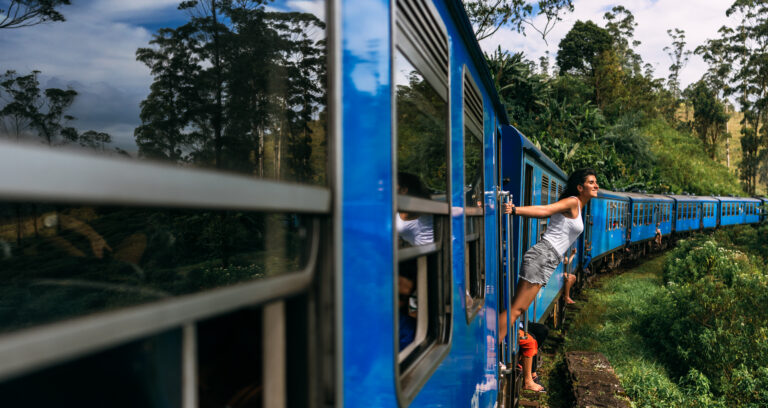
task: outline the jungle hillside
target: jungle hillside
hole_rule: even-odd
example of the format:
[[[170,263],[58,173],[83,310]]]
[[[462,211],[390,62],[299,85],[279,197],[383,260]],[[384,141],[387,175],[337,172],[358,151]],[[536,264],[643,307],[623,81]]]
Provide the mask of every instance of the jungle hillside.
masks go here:
[[[511,123],[536,144],[567,173],[579,167],[599,168],[601,186],[610,190],[747,196],[764,195],[768,186],[768,129],[763,125],[768,118],[768,0],[736,0],[727,10],[728,19],[739,23],[718,29],[719,36],[695,47],[689,46],[684,29],[667,29],[668,45],[662,50],[670,57],[669,75],[661,78],[655,74],[653,65],[643,60],[637,49],[644,39],[634,36],[637,23],[631,9],[618,4],[604,14],[601,21],[576,21],[559,43],[557,54],[532,60],[522,53],[499,49],[486,54],[487,62]],[[573,0],[549,0],[534,2],[519,0],[464,1],[478,39],[484,40],[503,27],[511,27],[522,35],[534,33],[546,41],[546,33],[577,6]],[[701,78],[685,87],[681,85],[680,76],[692,56],[703,58],[708,68]],[[546,27],[533,25],[533,17],[546,16]]]

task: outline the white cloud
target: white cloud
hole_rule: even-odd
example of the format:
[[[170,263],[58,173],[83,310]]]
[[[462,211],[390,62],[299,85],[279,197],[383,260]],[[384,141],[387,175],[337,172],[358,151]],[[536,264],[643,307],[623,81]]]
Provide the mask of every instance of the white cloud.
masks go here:
[[[733,19],[726,17],[725,12],[732,1],[716,0],[637,0],[628,4],[609,0],[574,0],[574,13],[566,15],[547,36],[548,47],[535,31],[527,26],[526,37],[509,29],[503,28],[493,36],[481,42],[481,47],[487,52],[493,52],[498,45],[504,50],[512,52],[523,51],[528,59],[536,61],[548,51],[553,62],[556,55],[559,43],[577,20],[591,20],[601,26],[606,25],[602,15],[614,6],[622,4],[633,13],[637,26],[635,30],[635,38],[643,43],[635,50],[642,56],[644,62],[653,64],[657,77],[668,77],[671,61],[663,48],[671,45],[671,40],[667,33],[668,29],[681,28],[686,32],[687,49],[692,50],[709,39],[718,37],[717,30],[724,25],[732,25]],[[688,64],[681,73],[681,83],[683,88],[701,77],[708,67],[698,55],[692,55]],[[539,17],[533,21],[537,27],[544,27],[545,17]]]

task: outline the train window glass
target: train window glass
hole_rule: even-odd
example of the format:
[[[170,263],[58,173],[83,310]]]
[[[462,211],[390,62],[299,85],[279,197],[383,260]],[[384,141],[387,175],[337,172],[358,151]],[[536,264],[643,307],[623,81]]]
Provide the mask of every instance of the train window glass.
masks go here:
[[[0,109],[9,104],[24,106],[0,125],[0,139],[59,149],[79,149],[111,157],[157,160],[185,167],[203,167],[264,178],[315,184],[327,183],[327,106],[326,29],[323,0],[319,0],[309,7],[288,1],[274,7],[254,7],[251,2],[218,2],[214,8],[199,2],[147,2],[132,4],[128,9],[113,2],[95,1],[62,9],[67,20],[3,32],[4,46],[0,93],[9,97],[0,99]],[[60,39],[56,41],[36,41],[40,37]],[[87,34],[87,43],[78,40]],[[44,124],[34,118],[45,117]]]
[[[637,226],[637,220],[638,212],[637,205],[636,205],[634,206],[633,207],[633,226]]]
[[[395,58],[397,130],[397,154],[398,172],[410,174],[419,178],[424,191],[407,191],[402,194],[441,200],[447,202],[448,159],[447,138],[447,104],[441,95],[422,74],[399,50]]]
[[[177,329],[127,343],[123,345],[1,383],[0,388],[4,406],[42,407],[46,406],[75,407],[182,407],[182,331]]]
[[[549,189],[550,179],[548,175],[543,173],[542,177],[541,196],[541,205],[547,205],[549,202]]]
[[[225,211],[16,203],[0,204],[0,239],[7,244],[6,254],[0,261],[0,274],[4,283],[4,293],[0,302],[0,332],[47,323],[63,319],[157,301],[243,282],[261,280],[302,270],[307,266],[314,227],[310,217],[294,214],[269,214],[245,211]]]
[[[481,309],[485,293],[485,263],[483,201],[484,197],[483,168],[483,134],[482,130],[483,120],[483,104],[481,95],[465,66],[464,73],[464,183],[466,192],[465,197],[465,277],[465,308],[468,321]]]
[[[398,171],[397,211],[394,215],[398,224],[397,273],[397,292],[399,316],[395,323],[398,347],[397,383],[398,397],[401,404],[407,405],[448,352],[452,318],[451,298],[452,276],[450,191],[449,108],[448,68],[450,59],[447,31],[432,3],[426,0],[410,1],[397,0],[395,4],[394,58],[392,62],[394,84],[396,141],[395,145],[396,167]]]

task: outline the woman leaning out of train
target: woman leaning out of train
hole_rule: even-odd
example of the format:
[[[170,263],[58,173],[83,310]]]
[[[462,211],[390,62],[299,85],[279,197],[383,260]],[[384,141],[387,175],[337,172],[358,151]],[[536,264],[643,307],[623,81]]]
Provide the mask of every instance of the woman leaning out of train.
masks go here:
[[[581,214],[582,209],[592,198],[597,197],[599,187],[596,178],[596,172],[591,169],[578,169],[570,175],[565,189],[557,202],[547,205],[516,207],[512,204],[505,204],[504,213],[532,218],[551,218],[549,225],[541,241],[533,246],[524,254],[516,292],[513,299],[511,310],[501,312],[499,319],[499,340],[506,336],[507,322],[508,317],[513,323],[528,309],[540,289],[545,286],[554,271],[563,260],[563,256],[584,230]],[[540,391],[544,388],[535,383],[531,375],[531,358],[523,358],[524,389]]]

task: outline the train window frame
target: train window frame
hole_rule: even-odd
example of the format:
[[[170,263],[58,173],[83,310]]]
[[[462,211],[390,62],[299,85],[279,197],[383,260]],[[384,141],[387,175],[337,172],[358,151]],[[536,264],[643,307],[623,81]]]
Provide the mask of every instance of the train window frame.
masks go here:
[[[415,339],[400,351],[399,344],[398,308],[394,308],[394,361],[395,387],[397,398],[401,406],[407,406],[449,353],[453,329],[453,281],[452,218],[450,210],[452,195],[451,147],[452,137],[451,121],[452,105],[450,66],[451,60],[449,39],[446,26],[432,2],[427,0],[406,1],[396,0],[391,8],[390,23],[393,28],[391,47],[391,70],[392,165],[393,170],[398,172],[397,79],[396,64],[399,57],[405,58],[410,64],[445,102],[445,114],[444,119],[447,168],[445,202],[397,194],[396,181],[393,176],[393,219],[401,211],[433,215],[434,234],[437,239],[438,226],[442,226],[442,235],[430,245],[399,249],[397,229],[393,228],[393,242],[395,258],[393,274],[393,282],[397,281],[401,262],[416,259],[418,264],[417,292],[419,305]],[[397,305],[398,292],[395,284],[392,301]],[[429,273],[433,281],[426,282],[424,277]],[[428,257],[435,266],[426,265]],[[420,330],[428,332],[420,339]],[[428,305],[428,309],[423,316],[421,311]]]
[[[485,270],[485,202],[484,197],[480,202],[480,206],[467,206],[465,193],[464,198],[465,248],[464,255],[465,315],[467,323],[471,322],[483,307],[486,293],[485,288],[486,277]],[[463,104],[463,118],[464,122],[462,139],[464,144],[464,157],[463,186],[467,185],[466,175],[467,171],[467,138],[474,138],[480,145],[480,182],[483,195],[485,190],[485,160],[483,152],[484,142],[483,126],[485,117],[484,104],[479,88],[474,80],[468,67],[463,65]],[[470,235],[468,231],[470,224],[474,227],[474,232]],[[471,284],[473,276],[477,286]]]
[[[323,217],[332,213],[332,188],[261,179],[254,179],[207,169],[180,168],[163,163],[153,163],[93,156],[79,152],[47,150],[34,146],[4,145],[0,152],[1,163],[14,163],[15,171],[42,177],[49,172],[35,170],[43,162],[46,168],[57,168],[55,181],[49,177],[22,185],[11,185],[0,180],[0,190],[14,189],[16,197],[51,202],[70,202],[86,205],[118,205],[174,208],[247,210],[266,212],[297,212]],[[40,372],[62,362],[77,364],[76,358],[114,348],[130,340],[148,338],[168,330],[183,329],[181,348],[196,348],[196,325],[203,320],[224,315],[244,307],[265,307],[270,304],[284,304],[286,298],[306,292],[325,263],[320,246],[321,236],[328,230],[315,218],[308,262],[302,269],[285,274],[174,297],[162,302],[154,302],[66,319],[62,321],[37,325],[31,330],[14,331],[0,337],[4,366],[0,371],[0,376],[8,378],[31,371]],[[196,374],[191,374],[182,386],[184,395],[197,395]],[[274,320],[287,324],[285,310],[278,307],[262,311]],[[20,353],[17,347],[7,347],[9,341],[15,345],[37,344],[38,353]],[[185,355],[181,364],[196,373],[196,355]],[[276,368],[286,369],[286,359],[282,357],[272,361]],[[131,183],[115,183],[126,174],[131,174]],[[17,157],[28,158],[20,166]]]

